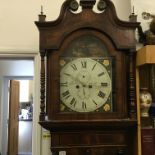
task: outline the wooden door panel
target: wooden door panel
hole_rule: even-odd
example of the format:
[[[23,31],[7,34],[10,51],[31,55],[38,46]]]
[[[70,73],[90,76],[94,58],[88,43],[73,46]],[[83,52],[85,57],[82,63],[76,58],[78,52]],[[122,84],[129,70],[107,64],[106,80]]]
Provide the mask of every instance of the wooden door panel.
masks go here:
[[[8,139],[8,155],[17,155],[18,153],[18,120],[19,104],[19,81],[17,81],[11,80],[10,82],[10,86],[9,103],[9,118]]]

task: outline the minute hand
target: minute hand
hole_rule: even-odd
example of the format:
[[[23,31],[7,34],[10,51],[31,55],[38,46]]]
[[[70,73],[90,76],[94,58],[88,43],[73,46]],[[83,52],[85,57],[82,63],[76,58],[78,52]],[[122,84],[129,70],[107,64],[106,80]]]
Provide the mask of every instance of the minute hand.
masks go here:
[[[96,88],[106,88],[110,85],[107,83],[101,83],[100,85],[96,83],[93,83],[88,85]]]
[[[67,76],[71,78],[74,82],[78,82],[82,85],[86,85],[84,83],[77,78],[73,76],[70,74],[66,74]]]

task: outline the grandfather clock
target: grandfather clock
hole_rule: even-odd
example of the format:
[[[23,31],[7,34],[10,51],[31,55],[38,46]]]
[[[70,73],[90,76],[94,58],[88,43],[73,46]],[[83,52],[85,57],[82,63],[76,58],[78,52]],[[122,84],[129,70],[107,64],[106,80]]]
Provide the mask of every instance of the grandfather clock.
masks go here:
[[[127,22],[119,20],[116,14],[115,8],[113,4],[110,0],[100,0],[97,4],[96,0],[80,0],[79,4],[76,0],[66,0],[62,6],[60,15],[56,21],[45,21],[45,16],[42,12],[39,16],[39,21],[35,23],[39,29],[40,35],[41,74],[41,99],[40,125],[51,132],[51,150],[54,155],[59,155],[60,152],[67,155],[137,155],[136,137],[137,129],[135,85],[135,36],[134,32],[139,24],[134,19],[134,15],[131,16],[131,20]],[[96,4],[98,10],[96,13],[93,9]],[[80,6],[80,11],[76,12]]]

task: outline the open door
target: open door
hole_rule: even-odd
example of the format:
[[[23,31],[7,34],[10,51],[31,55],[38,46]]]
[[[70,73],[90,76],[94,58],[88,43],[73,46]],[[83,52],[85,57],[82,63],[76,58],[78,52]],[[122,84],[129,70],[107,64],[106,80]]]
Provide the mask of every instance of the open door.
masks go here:
[[[9,120],[8,124],[9,122],[8,131],[8,155],[17,155],[18,153],[18,121],[19,105],[19,81],[17,81],[11,80],[10,83],[10,87],[9,104]]]

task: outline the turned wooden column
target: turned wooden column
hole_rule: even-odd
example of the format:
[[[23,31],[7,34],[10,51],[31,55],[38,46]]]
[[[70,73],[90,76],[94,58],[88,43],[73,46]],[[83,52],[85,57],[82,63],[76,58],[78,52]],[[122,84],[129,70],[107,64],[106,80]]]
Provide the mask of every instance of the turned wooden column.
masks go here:
[[[132,119],[136,118],[136,83],[135,79],[136,81],[135,72],[135,68],[134,70],[135,66],[135,60],[134,62],[135,51],[133,48],[131,51],[130,49],[129,57],[130,61],[129,59],[130,62],[129,67],[129,108],[130,106],[129,114],[131,119],[134,118]]]
[[[43,51],[40,51],[41,60],[41,64],[40,79],[40,94],[41,92],[40,97],[40,119],[41,121],[45,120],[45,53],[47,52]]]

